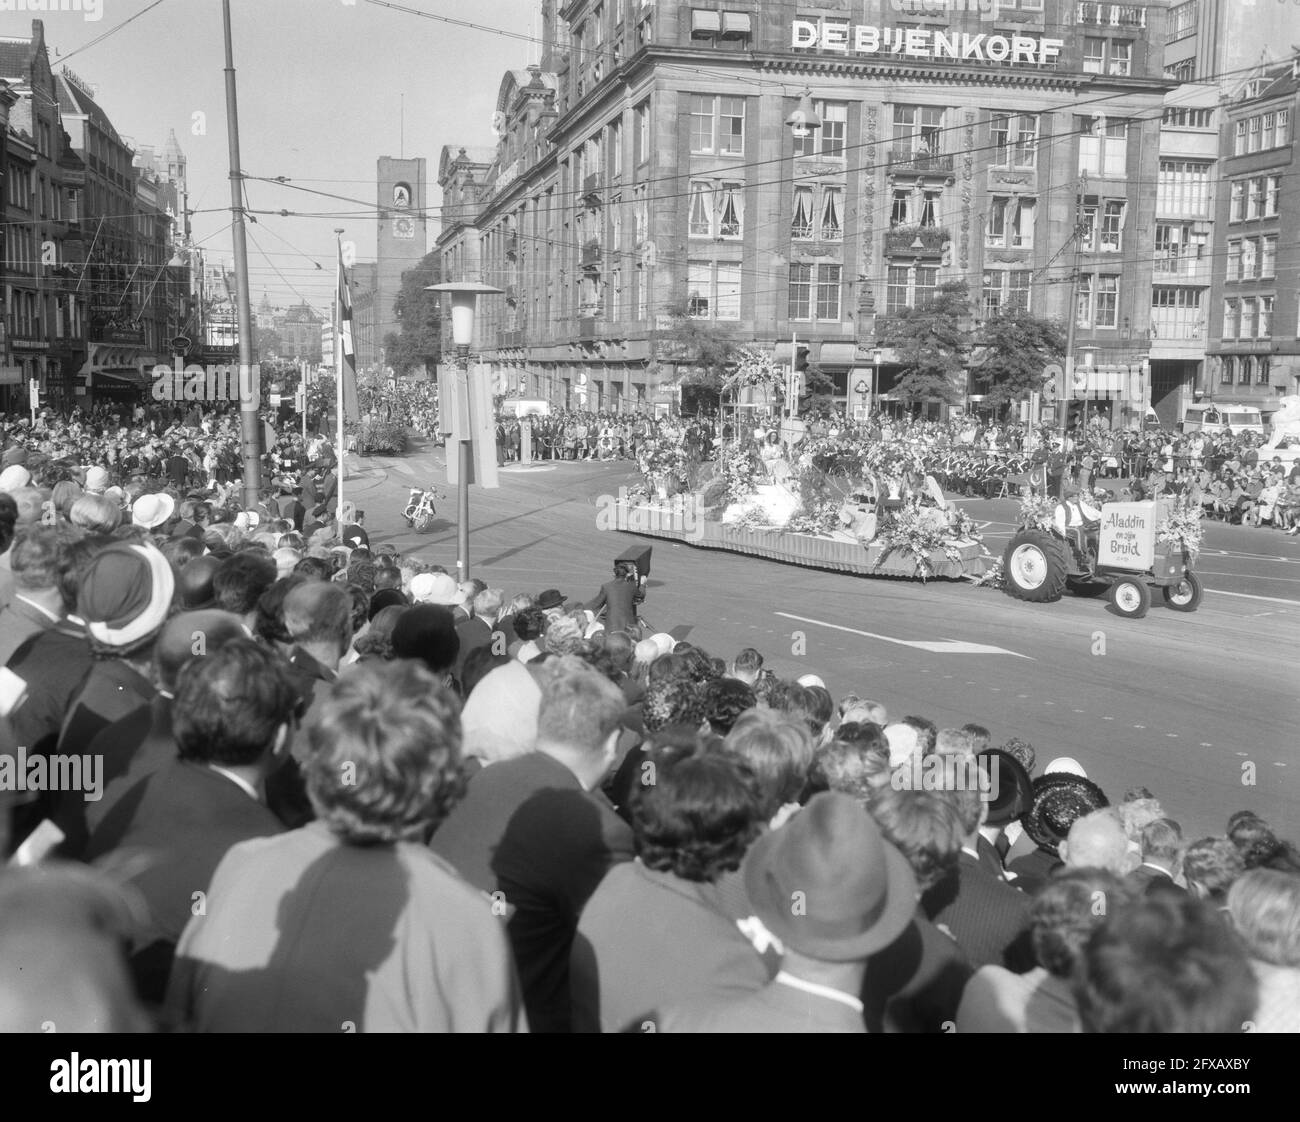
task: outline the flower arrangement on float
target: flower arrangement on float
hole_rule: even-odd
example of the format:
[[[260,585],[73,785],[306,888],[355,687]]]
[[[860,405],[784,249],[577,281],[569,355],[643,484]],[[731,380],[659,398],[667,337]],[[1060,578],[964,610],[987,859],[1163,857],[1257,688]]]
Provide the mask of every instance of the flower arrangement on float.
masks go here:
[[[874,564],[878,570],[894,552],[903,552],[911,555],[915,562],[915,573],[923,582],[936,574],[930,555],[939,552],[957,565],[961,565],[962,557],[947,518],[936,518],[934,509],[923,509],[916,499],[909,499],[902,506],[885,517],[874,541],[882,549]]]
[[[1166,552],[1184,552],[1193,563],[1199,554],[1203,536],[1201,507],[1189,502],[1186,496],[1181,496],[1171,504],[1167,515],[1156,528],[1156,540],[1159,545],[1169,547]]]

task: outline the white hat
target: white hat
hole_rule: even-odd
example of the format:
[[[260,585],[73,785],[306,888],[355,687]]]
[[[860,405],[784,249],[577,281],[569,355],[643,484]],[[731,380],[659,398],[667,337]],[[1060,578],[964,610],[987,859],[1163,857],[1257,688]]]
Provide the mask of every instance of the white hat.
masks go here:
[[[676,641],[672,636],[666,633],[658,633],[650,637],[650,641],[654,643],[659,655],[669,654],[675,649]]]
[[[86,473],[85,491],[90,492],[101,492],[109,485],[109,473],[103,466],[91,466]]]
[[[454,578],[445,573],[421,573],[412,578],[410,588],[411,602],[448,606],[455,605],[463,602]]]
[[[1044,774],[1053,774],[1062,773],[1074,775],[1083,778],[1087,778],[1086,772],[1078,761],[1070,757],[1061,757],[1053,760],[1047,764],[1044,770]]]
[[[807,674],[797,678],[797,684],[802,687],[818,687],[825,688],[825,683],[821,678],[814,674]]]
[[[890,767],[896,767],[907,762],[917,753],[919,746],[919,738],[917,730],[913,726],[903,723],[894,723],[887,726],[884,730],[890,753]]]
[[[639,640],[634,649],[634,657],[636,661],[647,665],[655,660],[659,655],[659,648],[651,638]]]
[[[0,474],[0,492],[13,493],[26,488],[32,479],[30,473],[23,465],[13,464],[3,470]]]
[[[134,525],[149,529],[154,529],[166,523],[174,515],[175,503],[172,497],[164,491],[140,496],[135,502],[132,509],[132,521]]]

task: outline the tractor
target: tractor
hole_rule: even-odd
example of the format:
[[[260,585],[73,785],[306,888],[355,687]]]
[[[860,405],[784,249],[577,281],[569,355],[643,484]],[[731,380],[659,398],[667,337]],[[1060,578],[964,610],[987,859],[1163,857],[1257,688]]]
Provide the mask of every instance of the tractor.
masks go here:
[[[1145,616],[1152,602],[1151,586],[1160,587],[1167,607],[1184,613],[1197,610],[1204,592],[1190,555],[1176,545],[1156,542],[1156,528],[1168,513],[1168,502],[1104,502],[1098,526],[1069,527],[1063,535],[1056,526],[1023,528],[1013,536],[1002,557],[1007,592],[1014,597],[1029,602],[1054,602],[1068,589],[1078,595],[1097,595],[1106,592],[1117,613],[1133,619]]]

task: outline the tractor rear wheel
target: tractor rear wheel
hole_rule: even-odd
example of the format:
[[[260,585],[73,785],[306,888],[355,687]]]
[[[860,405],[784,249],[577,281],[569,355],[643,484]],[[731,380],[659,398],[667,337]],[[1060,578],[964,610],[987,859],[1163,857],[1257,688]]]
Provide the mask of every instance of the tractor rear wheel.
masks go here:
[[[1128,618],[1137,619],[1145,616],[1150,606],[1151,600],[1150,590],[1143,579],[1134,577],[1123,577],[1114,581],[1110,590],[1110,601],[1118,613]]]
[[[1163,594],[1166,605],[1173,610],[1184,612],[1192,612],[1198,608],[1202,598],[1203,586],[1195,573],[1188,572],[1179,580],[1163,587]]]
[[[1006,589],[1013,597],[1032,602],[1050,602],[1059,600],[1065,587],[1069,564],[1066,542],[1043,530],[1029,529],[1017,533],[1008,545],[1003,558]]]

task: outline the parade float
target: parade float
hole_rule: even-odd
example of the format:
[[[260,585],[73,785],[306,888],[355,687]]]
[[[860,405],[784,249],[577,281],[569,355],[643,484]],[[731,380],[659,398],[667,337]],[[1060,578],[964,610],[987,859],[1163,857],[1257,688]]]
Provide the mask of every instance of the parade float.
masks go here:
[[[856,435],[811,431],[799,421],[788,419],[777,429],[745,416],[746,398],[763,402],[779,384],[781,375],[764,355],[751,354],[726,386],[734,401],[733,436],[709,463],[693,462],[669,426],[637,456],[641,482],[622,491],[605,521],[609,528],[816,568],[874,576],[920,579],[981,579],[995,564],[971,518],[945,496],[926,466],[924,448],[901,441],[868,441]]]

